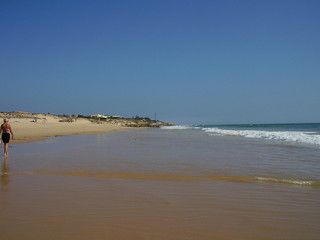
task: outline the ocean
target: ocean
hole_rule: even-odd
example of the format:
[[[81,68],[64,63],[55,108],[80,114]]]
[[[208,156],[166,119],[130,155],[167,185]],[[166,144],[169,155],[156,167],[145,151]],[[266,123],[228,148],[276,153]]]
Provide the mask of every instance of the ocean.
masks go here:
[[[289,124],[247,124],[213,125],[205,125],[177,126],[163,127],[163,129],[176,129],[178,130],[195,129],[204,131],[211,135],[219,136],[239,136],[249,138],[268,140],[277,143],[281,144],[285,143],[290,144],[298,144],[308,146],[320,147],[320,123],[300,123],[298,124],[293,123]]]
[[[61,239],[206,239],[318,239],[320,232],[320,163],[319,124],[277,124],[275,125],[225,125],[177,126],[158,129],[145,129],[122,131],[105,134],[57,137],[45,141],[13,145],[10,151],[10,157],[5,169],[10,174],[1,177],[0,200],[0,216],[1,236],[7,239],[52,239],[51,236]]]

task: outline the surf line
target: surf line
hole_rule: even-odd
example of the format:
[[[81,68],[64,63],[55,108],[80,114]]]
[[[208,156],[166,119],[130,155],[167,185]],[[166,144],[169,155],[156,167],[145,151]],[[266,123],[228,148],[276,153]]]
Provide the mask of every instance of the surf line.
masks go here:
[[[272,177],[250,176],[219,175],[182,175],[169,173],[149,172],[123,172],[101,171],[92,171],[82,170],[66,171],[39,169],[34,171],[22,172],[18,175],[37,176],[56,176],[79,177],[87,177],[99,179],[111,179],[134,180],[159,181],[222,181],[240,183],[259,183],[280,184],[295,185],[309,187],[320,187],[320,180],[305,180],[301,179],[279,178]]]

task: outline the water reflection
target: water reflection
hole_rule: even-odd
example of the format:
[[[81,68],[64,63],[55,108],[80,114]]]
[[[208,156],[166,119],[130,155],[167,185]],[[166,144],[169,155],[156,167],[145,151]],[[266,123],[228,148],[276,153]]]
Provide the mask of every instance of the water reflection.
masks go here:
[[[8,191],[9,181],[9,174],[8,159],[6,156],[3,161],[2,167],[1,170],[1,177],[0,181],[1,185],[1,189],[4,191]]]

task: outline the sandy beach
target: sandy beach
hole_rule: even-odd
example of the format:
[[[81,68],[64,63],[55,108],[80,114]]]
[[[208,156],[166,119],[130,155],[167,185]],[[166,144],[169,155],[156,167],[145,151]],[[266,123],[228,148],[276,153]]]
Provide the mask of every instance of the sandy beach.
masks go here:
[[[14,138],[10,143],[18,143],[42,140],[51,137],[70,135],[107,133],[105,132],[124,130],[130,128],[142,128],[146,127],[157,128],[163,126],[170,126],[174,124],[157,120],[153,120],[147,117],[140,117],[138,116],[129,118],[125,117],[108,115],[108,116],[99,114],[86,116],[82,115],[69,115],[41,114],[19,111],[14,112],[0,112],[0,119],[8,119],[12,127],[14,134]]]
[[[35,141],[42,140],[51,137],[70,135],[87,134],[104,133],[112,131],[123,130],[127,128],[107,123],[99,124],[93,123],[88,120],[84,119],[79,119],[74,122],[59,122],[59,118],[50,117],[46,117],[46,120],[41,120],[37,122],[33,122],[29,119],[21,118],[17,118],[9,119],[14,132],[14,138],[13,143],[17,143]]]
[[[51,137],[68,135],[87,134],[105,133],[107,132],[126,129],[125,127],[119,126],[115,124],[105,123],[98,124],[90,121],[86,119],[78,119],[72,122],[61,122],[62,119],[58,117],[41,115],[37,115],[37,121],[29,118],[10,118],[9,121],[13,129],[14,133],[14,139],[11,143],[17,143],[35,141],[42,140]]]

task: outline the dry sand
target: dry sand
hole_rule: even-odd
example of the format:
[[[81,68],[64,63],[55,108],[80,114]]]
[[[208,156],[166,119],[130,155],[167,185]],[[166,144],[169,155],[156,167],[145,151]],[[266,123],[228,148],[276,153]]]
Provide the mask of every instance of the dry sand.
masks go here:
[[[54,116],[42,115],[40,114],[35,117],[37,117],[37,121],[31,118],[10,118],[9,121],[12,127],[14,135],[14,140],[10,143],[18,143],[25,142],[42,140],[49,137],[69,135],[84,134],[90,134],[103,133],[113,131],[127,129],[124,127],[116,125],[118,124],[104,123],[98,124],[90,121],[86,119],[77,119],[73,122],[60,122],[61,118]]]

